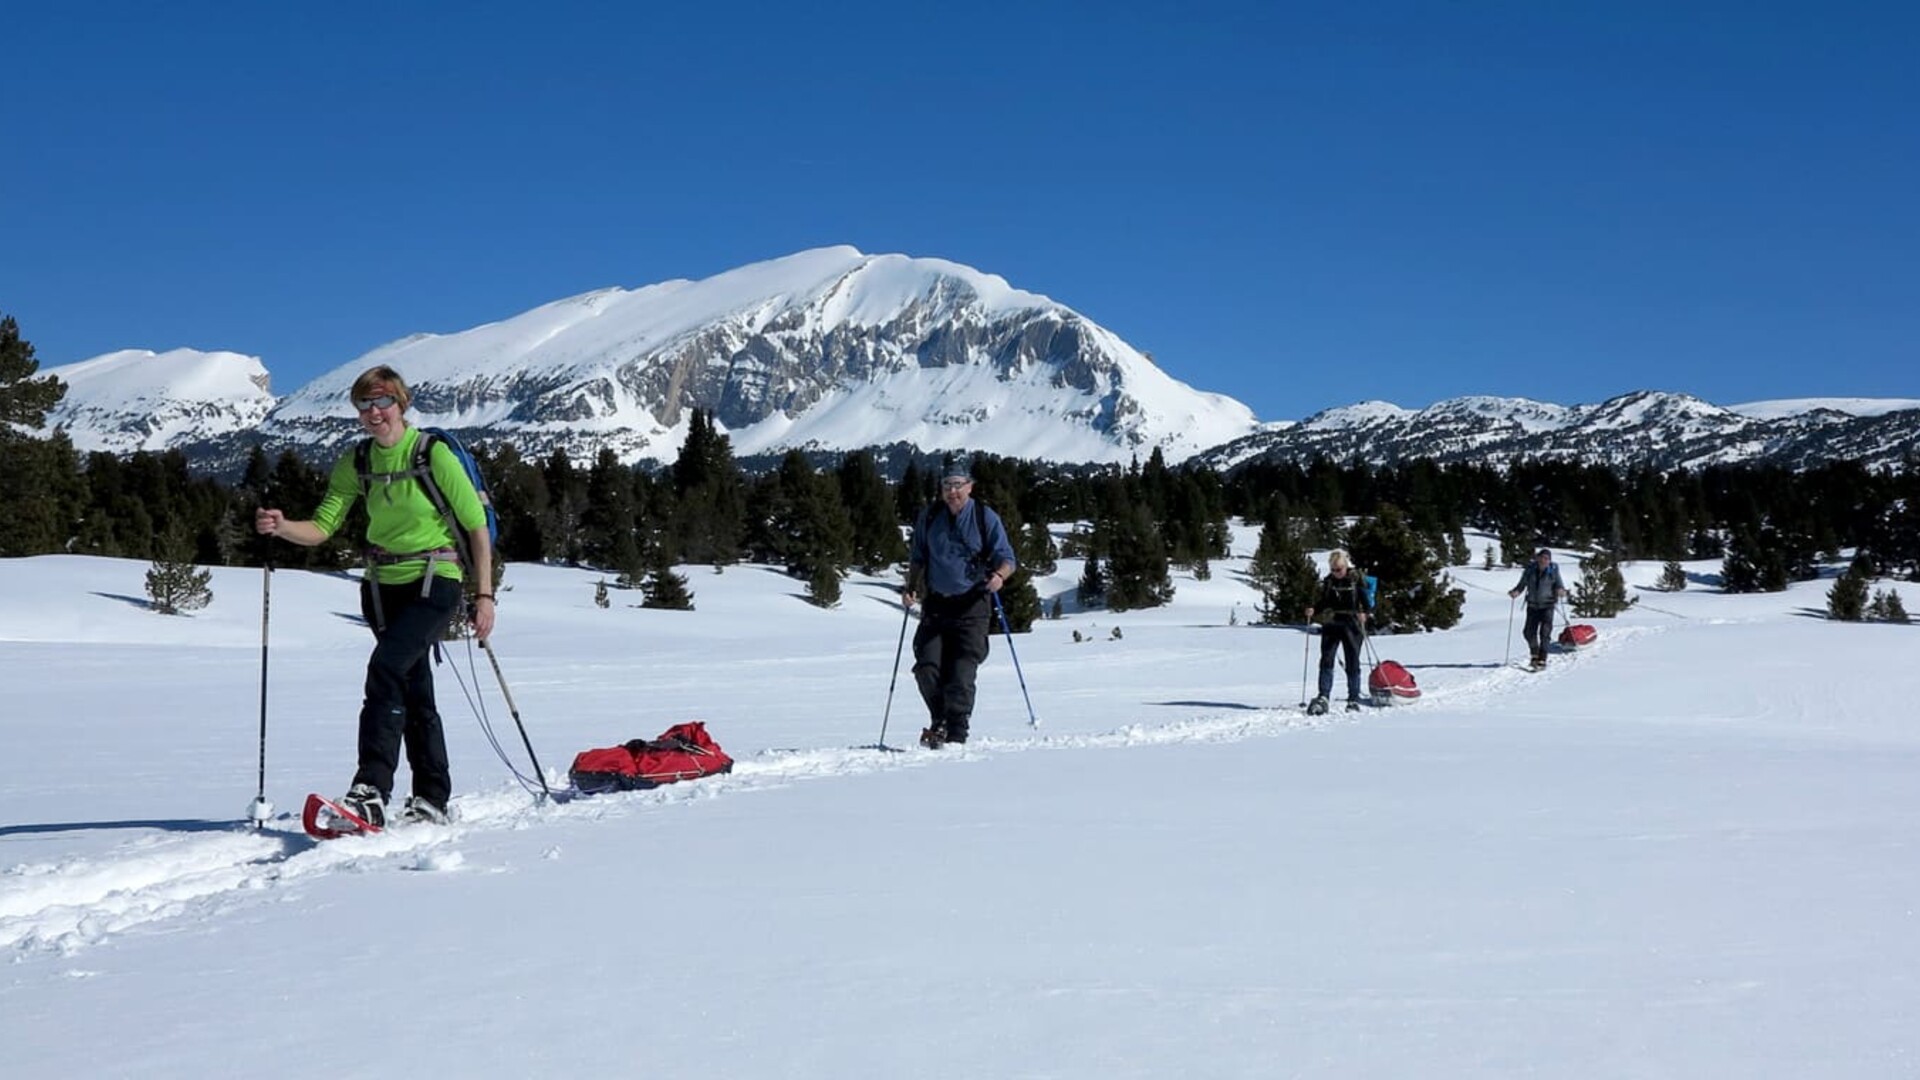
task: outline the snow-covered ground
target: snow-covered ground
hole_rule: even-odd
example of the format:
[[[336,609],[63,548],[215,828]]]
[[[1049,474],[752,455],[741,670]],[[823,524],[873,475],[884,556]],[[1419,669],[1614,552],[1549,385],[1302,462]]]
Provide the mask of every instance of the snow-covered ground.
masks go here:
[[[525,754],[486,661],[460,647],[438,676],[456,772],[455,824],[319,845],[289,817],[308,790],[339,794],[350,778],[365,635],[348,578],[282,571],[270,579],[266,789],[282,813],[259,833],[239,825],[255,792],[261,700],[263,572],[216,568],[214,605],[187,618],[145,610],[142,563],[49,556],[0,562],[0,1067],[8,1077],[996,1077],[1911,1077],[1920,1074],[1920,667],[1912,628],[1825,622],[1823,580],[1773,595],[1723,596],[1704,579],[1599,623],[1599,643],[1532,676],[1502,662],[1524,655],[1504,592],[1517,572],[1462,569],[1467,618],[1449,632],[1380,640],[1426,689],[1417,704],[1309,719],[1299,711],[1305,634],[1248,625],[1254,599],[1230,561],[1157,612],[1076,614],[1014,641],[1040,727],[1032,730],[1004,636],[983,671],[974,743],[959,751],[860,751],[880,737],[902,617],[882,582],[854,578],[838,611],[808,607],[797,583],[763,567],[690,568],[695,613],[594,607],[591,572],[514,565],[502,598],[496,653],[543,765],[557,783],[573,754],[700,718],[740,763],[731,776],[541,807],[510,779],[453,676],[478,687],[494,732],[524,770]],[[923,714],[903,663],[884,739],[911,747]],[[1068,591],[1080,568],[1069,560],[1044,591]],[[1629,582],[1650,585],[1660,565],[1638,564]]]

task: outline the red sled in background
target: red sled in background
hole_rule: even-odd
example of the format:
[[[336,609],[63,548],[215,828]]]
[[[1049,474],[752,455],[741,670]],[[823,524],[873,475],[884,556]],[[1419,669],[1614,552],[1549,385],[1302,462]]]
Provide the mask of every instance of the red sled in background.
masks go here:
[[[732,771],[733,761],[707,733],[703,721],[675,724],[655,740],[632,740],[619,746],[584,751],[575,756],[569,777],[580,792],[586,794],[653,788],[664,784]]]
[[[1564,649],[1574,651],[1586,648],[1597,640],[1597,629],[1590,624],[1568,624],[1557,637],[1557,644]]]
[[[1373,703],[1377,706],[1388,706],[1399,700],[1412,700],[1420,697],[1421,692],[1412,673],[1399,663],[1391,660],[1379,661],[1369,674],[1369,687]]]

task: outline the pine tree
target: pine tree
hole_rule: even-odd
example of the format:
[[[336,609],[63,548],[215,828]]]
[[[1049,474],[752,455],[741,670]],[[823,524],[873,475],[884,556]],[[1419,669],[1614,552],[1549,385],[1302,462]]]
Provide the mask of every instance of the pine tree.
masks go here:
[[[1099,546],[1109,552],[1106,606],[1114,612],[1161,606],[1171,601],[1174,591],[1164,544],[1146,506],[1135,504],[1104,520],[1096,529],[1106,533]]]
[[[1833,620],[1855,622],[1861,621],[1866,612],[1871,574],[1867,571],[1864,558],[1856,557],[1846,571],[1841,574],[1827,593],[1827,610],[1829,618]]]
[[[1875,590],[1872,600],[1867,609],[1867,616],[1876,621],[1900,624],[1908,624],[1910,619],[1897,591],[1888,588]]]
[[[1356,569],[1377,579],[1374,617],[1368,621],[1386,631],[1450,629],[1460,621],[1466,592],[1455,587],[1440,558],[1428,541],[1412,530],[1404,515],[1392,504],[1381,504],[1376,514],[1361,519],[1350,529],[1347,544]]]
[[[820,608],[832,608],[838,606],[842,596],[841,573],[837,567],[822,564],[814,567],[807,579],[807,588],[806,597],[809,602]]]
[[[1295,537],[1293,523],[1282,517],[1276,504],[1270,507],[1253,557],[1247,571],[1248,580],[1261,594],[1258,612],[1260,622],[1269,625],[1289,623],[1304,617],[1304,611],[1312,602],[1318,579],[1318,570]]]
[[[1016,553],[1020,567],[1035,576],[1049,576],[1056,572],[1059,548],[1052,538],[1050,529],[1044,520],[1030,520],[1024,527],[1016,544]]]
[[[1089,553],[1086,558],[1083,573],[1078,583],[1076,593],[1077,600],[1082,609],[1098,606],[1104,602],[1107,590],[1107,578],[1097,555]]]
[[[1541,545],[1534,543],[1535,531],[1530,522],[1521,521],[1502,526],[1497,537],[1500,548],[1501,565],[1510,567],[1523,566],[1535,550]]]
[[[579,521],[579,545],[583,560],[589,565],[634,576],[641,570],[639,546],[634,536],[638,509],[633,470],[620,462],[612,448],[601,448],[586,478],[586,499]]]
[[[65,396],[66,386],[55,376],[34,377],[39,368],[33,345],[20,336],[17,321],[11,316],[0,316],[0,433],[8,433],[13,425],[36,430],[45,427],[46,415]]]
[[[649,546],[646,558],[647,571],[643,587],[642,608],[672,610],[694,610],[693,596],[686,577],[676,572],[663,544],[655,543]]]
[[[1755,532],[1742,527],[1727,545],[1722,567],[1722,587],[1728,593],[1773,592],[1785,591],[1790,579],[1787,553],[1776,530],[1766,526]]]
[[[1042,614],[1042,603],[1038,592],[1025,568],[1017,568],[1015,574],[1003,585],[998,594],[1000,606],[1013,633],[1027,633]]]
[[[1628,597],[1624,578],[1619,568],[1618,561],[1610,551],[1601,549],[1580,561],[1583,578],[1573,587],[1570,608],[1574,614],[1583,618],[1590,617],[1610,618],[1632,606],[1638,599]]]
[[[831,593],[833,600],[818,606],[830,606],[838,600],[838,581],[851,560],[852,528],[839,496],[839,486],[818,474],[802,451],[788,450],[776,474],[754,485],[753,546],[756,557],[784,566],[788,574],[809,582],[810,596],[819,597]],[[832,590],[821,589],[827,570],[836,578]]]
[[[64,551],[81,531],[79,520],[86,500],[84,479],[80,476],[73,446],[63,429],[47,439],[23,438],[0,424],[0,521],[0,557],[25,556]],[[153,531],[141,534],[142,555],[146,555]]]
[[[161,555],[151,565],[146,575],[146,589],[154,610],[165,616],[205,608],[213,599],[210,583],[211,571],[197,567],[190,562],[186,553],[188,542],[181,527],[175,525],[163,539]]]
[[[1727,545],[1721,568],[1721,579],[1723,591],[1732,594],[1759,592],[1759,572],[1752,559],[1741,546],[1731,543]]]
[[[1684,590],[1688,583],[1687,577],[1684,569],[1678,561],[1669,560],[1663,566],[1662,574],[1656,586],[1662,591],[1675,592]]]
[[[745,519],[745,503],[740,474],[734,460],[729,437],[715,429],[709,411],[693,409],[687,438],[670,472],[676,507],[669,553],[679,561],[723,565],[739,560]]]
[[[891,495],[871,456],[863,451],[844,455],[837,476],[840,497],[849,521],[852,564],[872,575],[907,559],[906,545]]]

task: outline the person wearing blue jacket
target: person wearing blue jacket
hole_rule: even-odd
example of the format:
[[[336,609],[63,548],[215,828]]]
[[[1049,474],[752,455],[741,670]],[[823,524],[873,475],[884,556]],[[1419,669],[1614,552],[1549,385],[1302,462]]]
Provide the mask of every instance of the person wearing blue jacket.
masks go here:
[[[909,609],[924,596],[920,624],[914,635],[914,677],[931,718],[920,739],[929,748],[967,741],[974,702],[977,669],[989,652],[993,598],[1016,570],[1016,558],[1002,521],[994,511],[971,498],[973,486],[969,463],[963,456],[947,469],[940,485],[940,497],[917,520],[909,547],[909,571],[901,596]]]
[[[1550,549],[1542,548],[1536,552],[1533,561],[1524,569],[1519,581],[1509,594],[1513,598],[1525,597],[1527,614],[1523,635],[1531,651],[1531,665],[1536,671],[1547,664],[1547,650],[1551,640],[1555,609],[1558,601],[1568,595],[1558,567],[1553,563]]]

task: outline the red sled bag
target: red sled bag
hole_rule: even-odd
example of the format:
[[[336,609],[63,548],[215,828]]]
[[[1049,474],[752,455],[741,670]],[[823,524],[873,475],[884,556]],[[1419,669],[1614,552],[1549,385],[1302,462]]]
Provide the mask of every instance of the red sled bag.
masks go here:
[[[620,746],[585,751],[576,755],[569,772],[572,784],[584,794],[646,789],[683,780],[732,771],[733,761],[707,733],[703,721],[676,723],[655,740],[632,740]]]
[[[1390,705],[1396,700],[1410,700],[1420,698],[1421,692],[1412,673],[1399,663],[1391,660],[1379,661],[1369,674],[1369,687],[1374,704],[1378,706]]]
[[[1577,651],[1594,643],[1597,638],[1597,629],[1590,624],[1568,624],[1558,636],[1557,643],[1564,648]]]

